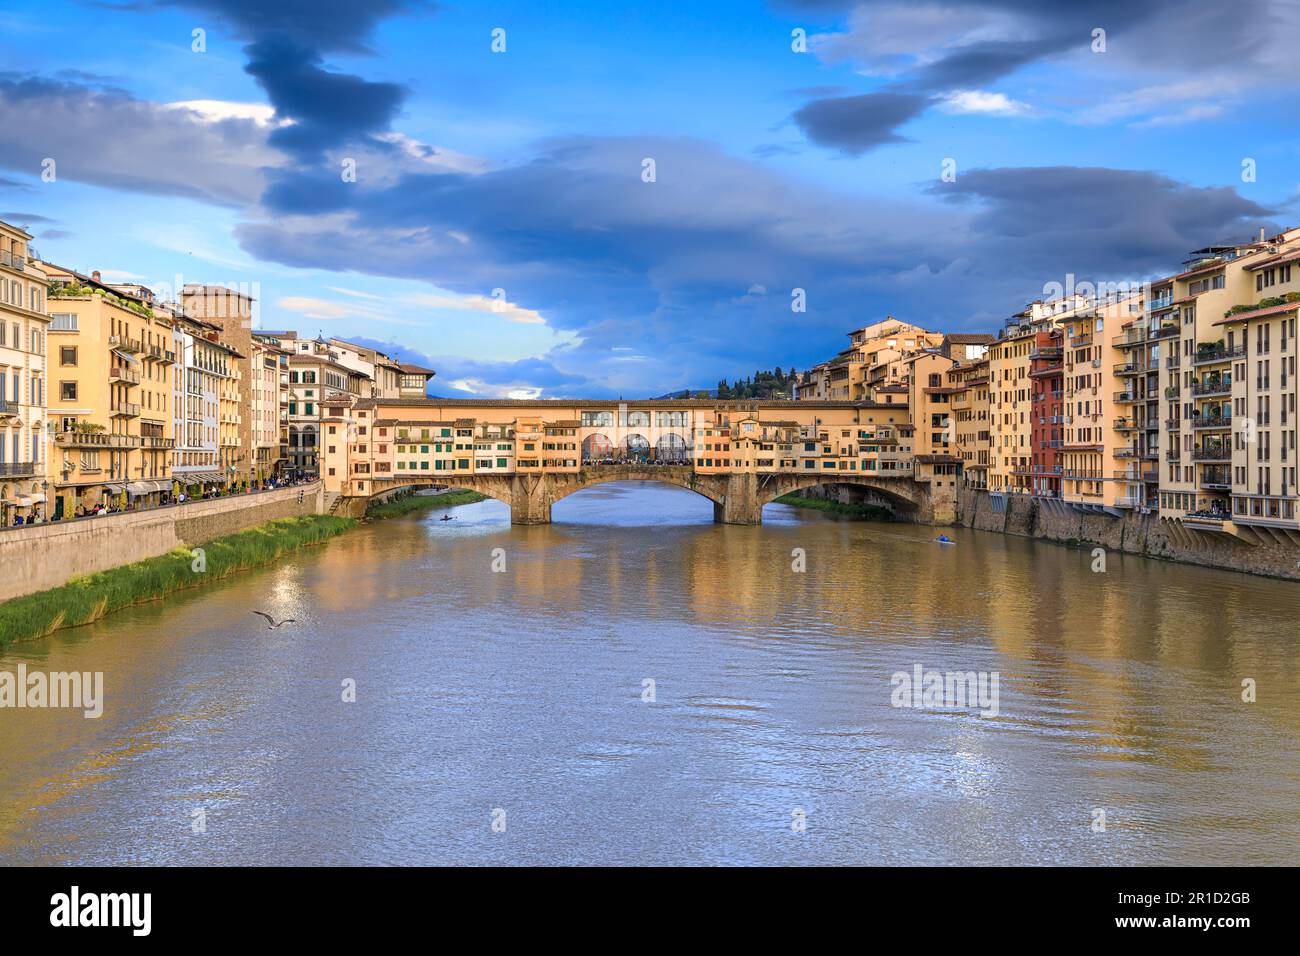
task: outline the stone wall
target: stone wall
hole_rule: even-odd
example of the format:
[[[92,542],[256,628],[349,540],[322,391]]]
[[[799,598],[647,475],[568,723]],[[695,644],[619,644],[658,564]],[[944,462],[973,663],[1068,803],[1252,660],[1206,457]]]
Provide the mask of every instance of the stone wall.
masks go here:
[[[179,546],[191,546],[279,518],[322,512],[323,487],[318,483],[251,494],[193,502],[171,507],[0,530],[0,600],[57,587],[76,577],[161,555]]]
[[[959,524],[979,530],[1002,532],[1066,543],[1099,546],[1114,551],[1295,580],[1300,580],[1300,548],[1281,543],[1249,543],[1230,535],[1190,530],[1180,523],[1154,515],[1127,511],[1123,517],[1077,511],[1057,502],[1046,502],[1023,495],[1006,496],[1002,505],[986,492],[964,489],[959,496]]]

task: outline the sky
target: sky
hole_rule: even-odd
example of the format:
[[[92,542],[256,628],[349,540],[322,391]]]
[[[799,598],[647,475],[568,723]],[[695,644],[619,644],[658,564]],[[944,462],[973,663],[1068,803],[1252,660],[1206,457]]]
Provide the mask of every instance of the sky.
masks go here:
[[[384,0],[6,0],[0,3],[0,219],[28,228],[45,260],[113,280],[173,289],[178,281],[238,284],[256,293],[259,327],[349,337],[438,370],[432,392],[451,397],[645,397],[823,360],[846,346],[845,332],[890,316],[942,331],[989,331],[1050,288],[1081,282],[1135,282],[1174,272],[1192,249],[1296,225],[1300,191],[1299,60],[1290,48],[1300,26],[1300,0],[1106,0],[1060,4],[1031,0],[517,3]]]

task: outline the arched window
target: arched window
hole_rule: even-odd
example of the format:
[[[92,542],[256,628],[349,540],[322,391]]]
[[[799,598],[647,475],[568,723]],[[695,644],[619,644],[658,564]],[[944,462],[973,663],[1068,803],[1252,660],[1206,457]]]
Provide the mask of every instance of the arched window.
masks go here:
[[[645,411],[636,410],[627,412],[627,419],[626,423],[627,427],[649,427],[651,423],[650,413]]]

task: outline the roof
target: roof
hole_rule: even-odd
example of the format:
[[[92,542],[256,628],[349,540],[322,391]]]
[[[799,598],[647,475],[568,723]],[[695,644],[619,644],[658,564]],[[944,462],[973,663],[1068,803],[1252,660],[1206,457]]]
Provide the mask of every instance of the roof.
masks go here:
[[[1250,271],[1256,271],[1276,265],[1295,261],[1300,259],[1300,249],[1295,249],[1288,252],[1284,252],[1265,258],[1259,262],[1247,265],[1245,268]]]
[[[997,341],[997,336],[987,333],[952,333],[945,336],[946,341],[953,344],[987,344]]]
[[[0,219],[0,226],[3,226],[8,229],[19,234],[26,240],[32,240],[34,237],[28,233],[22,228],[6,221]]]
[[[1300,301],[1296,301],[1259,309],[1234,314],[1211,324],[1215,325],[1224,325],[1282,314],[1300,309]]]
[[[608,399],[547,399],[525,400],[502,399],[390,398],[364,397],[357,399],[353,407],[369,409],[379,406],[399,408],[456,408],[467,407],[516,408],[522,411],[546,414],[552,409],[561,410],[584,408],[603,410],[615,410],[623,406],[630,408],[682,409],[688,408],[729,410],[778,409],[788,410],[803,409],[859,409],[897,412],[901,406],[883,403],[831,400],[756,400],[677,399],[661,400],[634,399],[630,400]],[[906,385],[897,387],[906,391]]]
[[[436,375],[435,371],[418,365],[406,363],[398,363],[398,367],[403,373],[410,374],[425,374],[431,376]]]

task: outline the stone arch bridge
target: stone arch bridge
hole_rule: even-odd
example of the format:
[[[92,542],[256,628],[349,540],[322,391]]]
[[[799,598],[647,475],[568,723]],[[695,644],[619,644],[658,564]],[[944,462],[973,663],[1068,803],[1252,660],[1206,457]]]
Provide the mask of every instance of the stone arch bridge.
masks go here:
[[[422,478],[374,478],[370,496],[337,499],[331,507],[332,512],[361,516],[368,503],[402,489],[448,485],[478,492],[510,505],[512,524],[530,525],[550,523],[552,504],[578,491],[604,482],[644,480],[665,482],[692,490],[713,502],[715,522],[745,525],[761,525],[763,506],[784,495],[822,485],[849,485],[862,487],[882,495],[912,520],[924,523],[945,523],[951,520],[951,503],[932,501],[930,486],[909,476],[881,477],[842,473],[820,474],[787,472],[710,474],[696,472],[692,466],[628,464],[586,466],[575,472],[495,475],[487,474]]]

